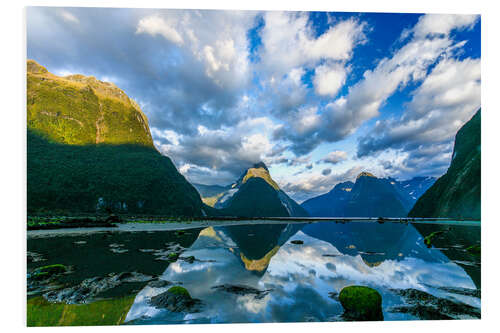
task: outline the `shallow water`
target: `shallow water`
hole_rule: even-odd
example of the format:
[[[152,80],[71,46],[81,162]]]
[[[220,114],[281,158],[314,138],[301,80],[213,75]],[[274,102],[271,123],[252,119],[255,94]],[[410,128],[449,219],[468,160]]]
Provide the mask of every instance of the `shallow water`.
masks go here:
[[[350,223],[317,222],[311,223],[240,225],[191,228],[184,232],[140,229],[136,231],[100,231],[71,234],[66,233],[46,235],[38,234],[28,238],[28,250],[31,256],[27,272],[44,265],[59,263],[70,266],[71,271],[45,284],[28,285],[28,299],[80,284],[85,279],[108,276],[112,273],[134,272],[149,276],[149,280],[124,281],[85,299],[86,303],[132,297],[133,301],[121,310],[120,323],[131,324],[208,323],[333,321],[343,320],[343,309],[336,296],[344,286],[363,285],[374,288],[381,294],[384,320],[429,319],[429,309],[439,313],[445,309],[431,307],[422,312],[394,310],[416,304],[401,295],[401,290],[415,289],[459,305],[447,314],[454,319],[478,318],[469,310],[480,308],[480,269],[480,258],[466,251],[467,247],[480,243],[480,227],[467,224],[411,224],[366,222]],[[151,305],[150,298],[166,291],[173,285],[181,285],[188,290],[192,297],[200,300],[201,308],[196,312],[174,312]],[[444,231],[433,239],[430,249],[424,243],[424,237],[435,231]],[[178,253],[180,258],[170,263],[167,255],[172,252]],[[150,281],[165,280],[173,283],[165,287]],[[48,303],[44,309],[58,304]],[[230,286],[245,287],[236,290]],[[194,256],[194,261],[185,259]]]

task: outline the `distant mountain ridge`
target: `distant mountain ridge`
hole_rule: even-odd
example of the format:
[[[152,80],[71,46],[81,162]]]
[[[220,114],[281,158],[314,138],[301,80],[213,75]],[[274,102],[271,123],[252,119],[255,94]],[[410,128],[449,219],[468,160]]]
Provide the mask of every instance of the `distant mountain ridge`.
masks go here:
[[[222,194],[231,188],[231,185],[224,186],[218,185],[209,185],[194,183],[191,184],[196,188],[205,204],[211,207],[213,207]]]
[[[456,134],[454,149],[450,166],[445,175],[441,177],[423,194],[409,213],[410,217],[434,217],[467,218],[480,219],[481,215],[481,108],[476,113]]]
[[[220,210],[221,215],[248,217],[303,217],[308,216],[307,212],[284,192],[272,178],[267,167],[263,162],[259,162],[246,170],[238,180],[226,191],[218,195],[219,197],[214,205],[215,208]]]
[[[310,199],[303,202],[301,206],[308,212],[310,216],[317,217],[404,217],[413,205],[418,197],[419,193],[423,193],[436,179],[432,177],[416,177],[410,180],[400,182],[391,178],[377,178],[373,174],[366,172],[361,172],[357,177],[355,183],[347,182],[337,184],[330,192]]]
[[[110,210],[117,213],[160,214],[170,216],[205,216],[203,203],[198,193],[177,170],[169,158],[160,154],[154,147],[147,119],[136,103],[114,84],[100,81],[93,77],[78,75],[60,77],[50,73],[42,66],[32,60],[27,60],[27,198],[28,214],[70,214],[93,213]]]

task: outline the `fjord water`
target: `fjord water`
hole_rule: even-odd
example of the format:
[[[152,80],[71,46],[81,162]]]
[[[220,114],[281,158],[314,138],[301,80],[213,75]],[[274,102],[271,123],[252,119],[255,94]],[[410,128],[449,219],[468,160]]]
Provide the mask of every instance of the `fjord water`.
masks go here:
[[[87,298],[84,303],[129,299],[128,303],[113,310],[121,311],[119,323],[132,324],[276,322],[341,321],[343,309],[338,299],[338,294],[344,286],[363,285],[376,289],[381,295],[384,320],[434,319],[463,319],[480,317],[480,257],[465,250],[472,245],[480,245],[480,226],[474,223],[416,224],[364,222],[337,223],[331,222],[312,222],[305,223],[219,226],[187,229],[182,232],[141,229],[137,231],[105,231],[81,233],[41,234],[28,234],[28,273],[41,266],[58,263],[71,267],[70,272],[59,277],[47,285],[28,285],[28,302],[48,293],[57,294],[59,290],[80,284],[85,279],[109,276],[113,273],[132,272],[148,277],[117,284]],[[151,304],[151,298],[166,291],[173,285],[180,285],[188,290],[192,297],[201,301],[201,307],[196,311],[172,312],[164,308],[158,308]],[[427,296],[416,299],[404,297],[407,290],[423,291]],[[440,315],[442,300],[455,303]],[[435,236],[429,246],[424,243],[424,238],[434,232]],[[173,260],[168,254],[175,248],[180,257]],[[44,302],[45,310],[58,303]]]

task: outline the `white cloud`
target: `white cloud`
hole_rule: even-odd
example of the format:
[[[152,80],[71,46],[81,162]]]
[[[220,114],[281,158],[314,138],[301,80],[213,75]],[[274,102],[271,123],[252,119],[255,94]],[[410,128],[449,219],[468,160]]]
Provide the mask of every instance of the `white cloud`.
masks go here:
[[[69,12],[65,10],[60,10],[59,13],[60,17],[65,21],[70,23],[74,23],[79,24],[80,22],[78,18],[76,16]]]
[[[307,66],[314,66],[320,59],[343,61],[349,60],[352,55],[353,48],[359,43],[363,42],[365,38],[363,31],[366,25],[353,19],[340,22],[332,26],[320,36],[316,37],[312,27],[308,23],[308,13],[303,13],[270,11],[264,14],[265,25],[261,32],[263,50],[260,55],[262,62],[269,72],[273,73],[278,77],[286,73],[292,68]]]
[[[325,65],[321,65],[315,68],[315,75],[313,81],[315,89],[316,94],[324,96],[328,95],[334,97],[342,86],[344,85],[347,75],[347,71],[345,67],[339,64]]]
[[[333,151],[328,154],[322,159],[320,161],[324,163],[333,164],[337,164],[347,159],[347,152],[343,151]]]
[[[399,117],[377,122],[373,130],[361,139],[358,148],[358,156],[373,154],[388,148],[403,149],[413,151],[422,151],[427,145],[444,143],[449,148],[444,152],[448,153],[451,148],[451,144],[457,131],[479,108],[481,104],[481,76],[480,59],[466,59],[462,60],[443,58],[433,69],[420,86],[414,91],[412,100],[408,103],[405,113]],[[412,158],[413,154],[408,157]]]
[[[423,38],[429,35],[443,34],[448,35],[452,31],[456,29],[463,29],[472,28],[479,18],[479,15],[461,15],[439,14],[427,14],[429,15],[422,16],[414,28],[414,35],[418,38]]]
[[[453,16],[445,15],[447,23],[437,23],[443,16],[421,16],[413,31],[415,36],[404,46],[394,53],[392,57],[382,59],[373,70],[369,70],[365,72],[361,81],[349,88],[348,94],[327,105],[326,120],[329,126],[325,126],[322,137],[329,141],[335,141],[350,135],[366,121],[379,115],[379,110],[385,102],[396,90],[404,87],[410,82],[420,82],[426,77],[429,67],[442,57],[447,57],[458,48],[465,44],[462,42],[456,43],[447,35],[454,29],[467,27],[475,22],[476,17],[468,16]],[[439,34],[429,38],[422,38],[433,33]]]
[[[353,181],[359,173],[365,169],[360,166],[355,166],[343,171],[337,172],[335,173],[331,172],[326,175],[321,172],[313,172],[308,174],[304,174],[297,178],[292,182],[285,182],[280,179],[278,182],[281,188],[295,200],[302,201],[309,198],[330,191],[338,182],[344,182],[349,180]]]
[[[246,34],[253,24],[256,12],[230,11],[186,11],[170,10],[147,16],[139,20],[136,30],[136,34],[145,33],[161,36],[180,47],[204,65],[206,75],[222,88],[234,90],[246,85],[248,81],[248,42]]]
[[[178,45],[182,45],[184,43],[183,39],[179,33],[174,26],[175,24],[172,20],[168,21],[157,15],[151,15],[140,20],[137,26],[136,33],[137,34],[147,33],[153,36],[160,35],[166,39]]]
[[[277,126],[272,120],[266,117],[244,119],[231,127],[223,127],[213,130],[199,124],[196,134],[175,136],[169,131],[152,131],[155,142],[159,150],[173,159],[181,171],[190,181],[206,183],[206,179],[211,178],[215,183],[224,184],[233,181],[247,168],[256,162],[273,160],[282,154],[283,150],[277,147],[278,143],[271,141],[272,132]],[[165,138],[169,141],[162,143],[160,139]]]

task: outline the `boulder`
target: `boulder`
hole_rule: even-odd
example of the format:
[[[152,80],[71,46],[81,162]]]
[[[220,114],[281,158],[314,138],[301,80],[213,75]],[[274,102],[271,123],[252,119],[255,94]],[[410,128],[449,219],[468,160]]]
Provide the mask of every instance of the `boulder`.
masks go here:
[[[342,289],[339,295],[339,300],[345,311],[343,315],[345,319],[359,321],[372,321],[383,320],[382,307],[382,297],[377,290],[364,286],[349,286]]]

